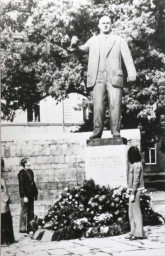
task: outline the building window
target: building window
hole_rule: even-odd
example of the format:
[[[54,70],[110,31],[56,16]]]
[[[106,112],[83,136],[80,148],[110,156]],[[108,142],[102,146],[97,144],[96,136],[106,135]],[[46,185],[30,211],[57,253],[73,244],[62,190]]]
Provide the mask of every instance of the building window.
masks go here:
[[[157,163],[157,144],[155,143],[150,143],[146,149],[145,152],[145,161],[146,165],[156,165]]]
[[[36,105],[33,109],[31,108],[30,107],[27,111],[27,121],[30,122],[40,122],[40,106],[38,105]]]

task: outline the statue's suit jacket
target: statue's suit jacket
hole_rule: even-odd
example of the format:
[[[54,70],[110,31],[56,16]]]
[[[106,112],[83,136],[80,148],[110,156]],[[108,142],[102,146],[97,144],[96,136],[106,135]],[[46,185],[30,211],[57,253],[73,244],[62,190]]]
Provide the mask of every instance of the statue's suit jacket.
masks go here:
[[[106,59],[106,68],[108,72],[109,78],[113,86],[118,87],[123,87],[123,80],[122,59],[123,59],[128,75],[129,76],[127,77],[132,76],[136,78],[136,72],[132,57],[128,46],[126,41],[122,38],[113,34],[109,34],[109,46],[107,50]],[[95,84],[97,76],[99,63],[100,41],[101,34],[90,38],[85,44],[80,46],[79,48],[83,51],[85,52],[89,52],[88,66],[87,79],[87,87],[93,87]]]

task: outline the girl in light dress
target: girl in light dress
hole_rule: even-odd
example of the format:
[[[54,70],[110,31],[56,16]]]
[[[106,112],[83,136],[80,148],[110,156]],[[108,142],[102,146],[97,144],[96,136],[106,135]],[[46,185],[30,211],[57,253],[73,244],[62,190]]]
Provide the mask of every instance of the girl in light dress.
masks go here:
[[[128,153],[128,159],[130,164],[130,168],[129,168],[127,180],[128,182],[128,190],[127,190],[129,194],[129,214],[130,230],[130,234],[125,238],[127,239],[134,240],[147,238],[144,235],[143,226],[143,222],[141,210],[140,205],[140,198],[141,194],[144,189],[144,179],[143,168],[141,160],[141,156],[140,152],[138,148],[133,146],[129,148]]]

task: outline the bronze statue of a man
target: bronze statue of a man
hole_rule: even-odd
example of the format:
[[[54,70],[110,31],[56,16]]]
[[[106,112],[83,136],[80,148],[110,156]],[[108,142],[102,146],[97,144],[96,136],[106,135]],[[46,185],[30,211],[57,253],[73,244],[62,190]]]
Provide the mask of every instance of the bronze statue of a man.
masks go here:
[[[91,37],[86,43],[77,47],[82,51],[89,53],[88,63],[87,82],[87,87],[93,87],[94,115],[94,131],[90,139],[101,138],[104,126],[106,97],[108,97],[109,108],[110,110],[110,115],[111,131],[114,137],[120,137],[121,110],[122,98],[123,76],[122,63],[122,59],[123,59],[127,72],[128,76],[127,81],[132,82],[136,80],[136,72],[132,57],[126,41],[122,38],[113,34],[111,31],[111,20],[108,16],[104,16],[100,18],[98,26],[100,31],[99,35]],[[71,42],[70,50],[74,50],[79,40],[76,36],[73,36]]]

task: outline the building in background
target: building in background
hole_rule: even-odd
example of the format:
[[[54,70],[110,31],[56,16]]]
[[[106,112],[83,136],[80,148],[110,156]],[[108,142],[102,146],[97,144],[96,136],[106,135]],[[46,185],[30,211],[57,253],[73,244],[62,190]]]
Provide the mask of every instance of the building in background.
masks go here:
[[[31,122],[35,123],[39,123],[41,124],[43,123],[63,125],[68,124],[75,124],[79,125],[83,123],[84,122],[83,117],[83,110],[79,109],[78,105],[81,104],[82,101],[85,97],[79,94],[75,93],[70,93],[66,99],[59,102],[55,100],[50,96],[47,97],[41,100],[40,102],[34,109],[30,108],[25,111],[24,111],[20,109],[16,111],[16,114],[13,121],[12,122],[8,121],[2,120],[2,124],[26,124]]]
[[[20,109],[16,111],[16,114],[13,121],[9,121],[1,120],[2,137],[3,139],[12,137],[14,132],[14,134],[17,138],[25,137],[30,134],[33,138],[34,137],[42,133],[44,137],[56,133],[73,132],[79,129],[80,125],[84,124],[84,110],[79,107],[79,106],[85,98],[85,97],[79,94],[75,93],[71,93],[64,101],[58,102],[49,96],[42,100],[40,102],[34,109],[28,109],[24,111]]]

